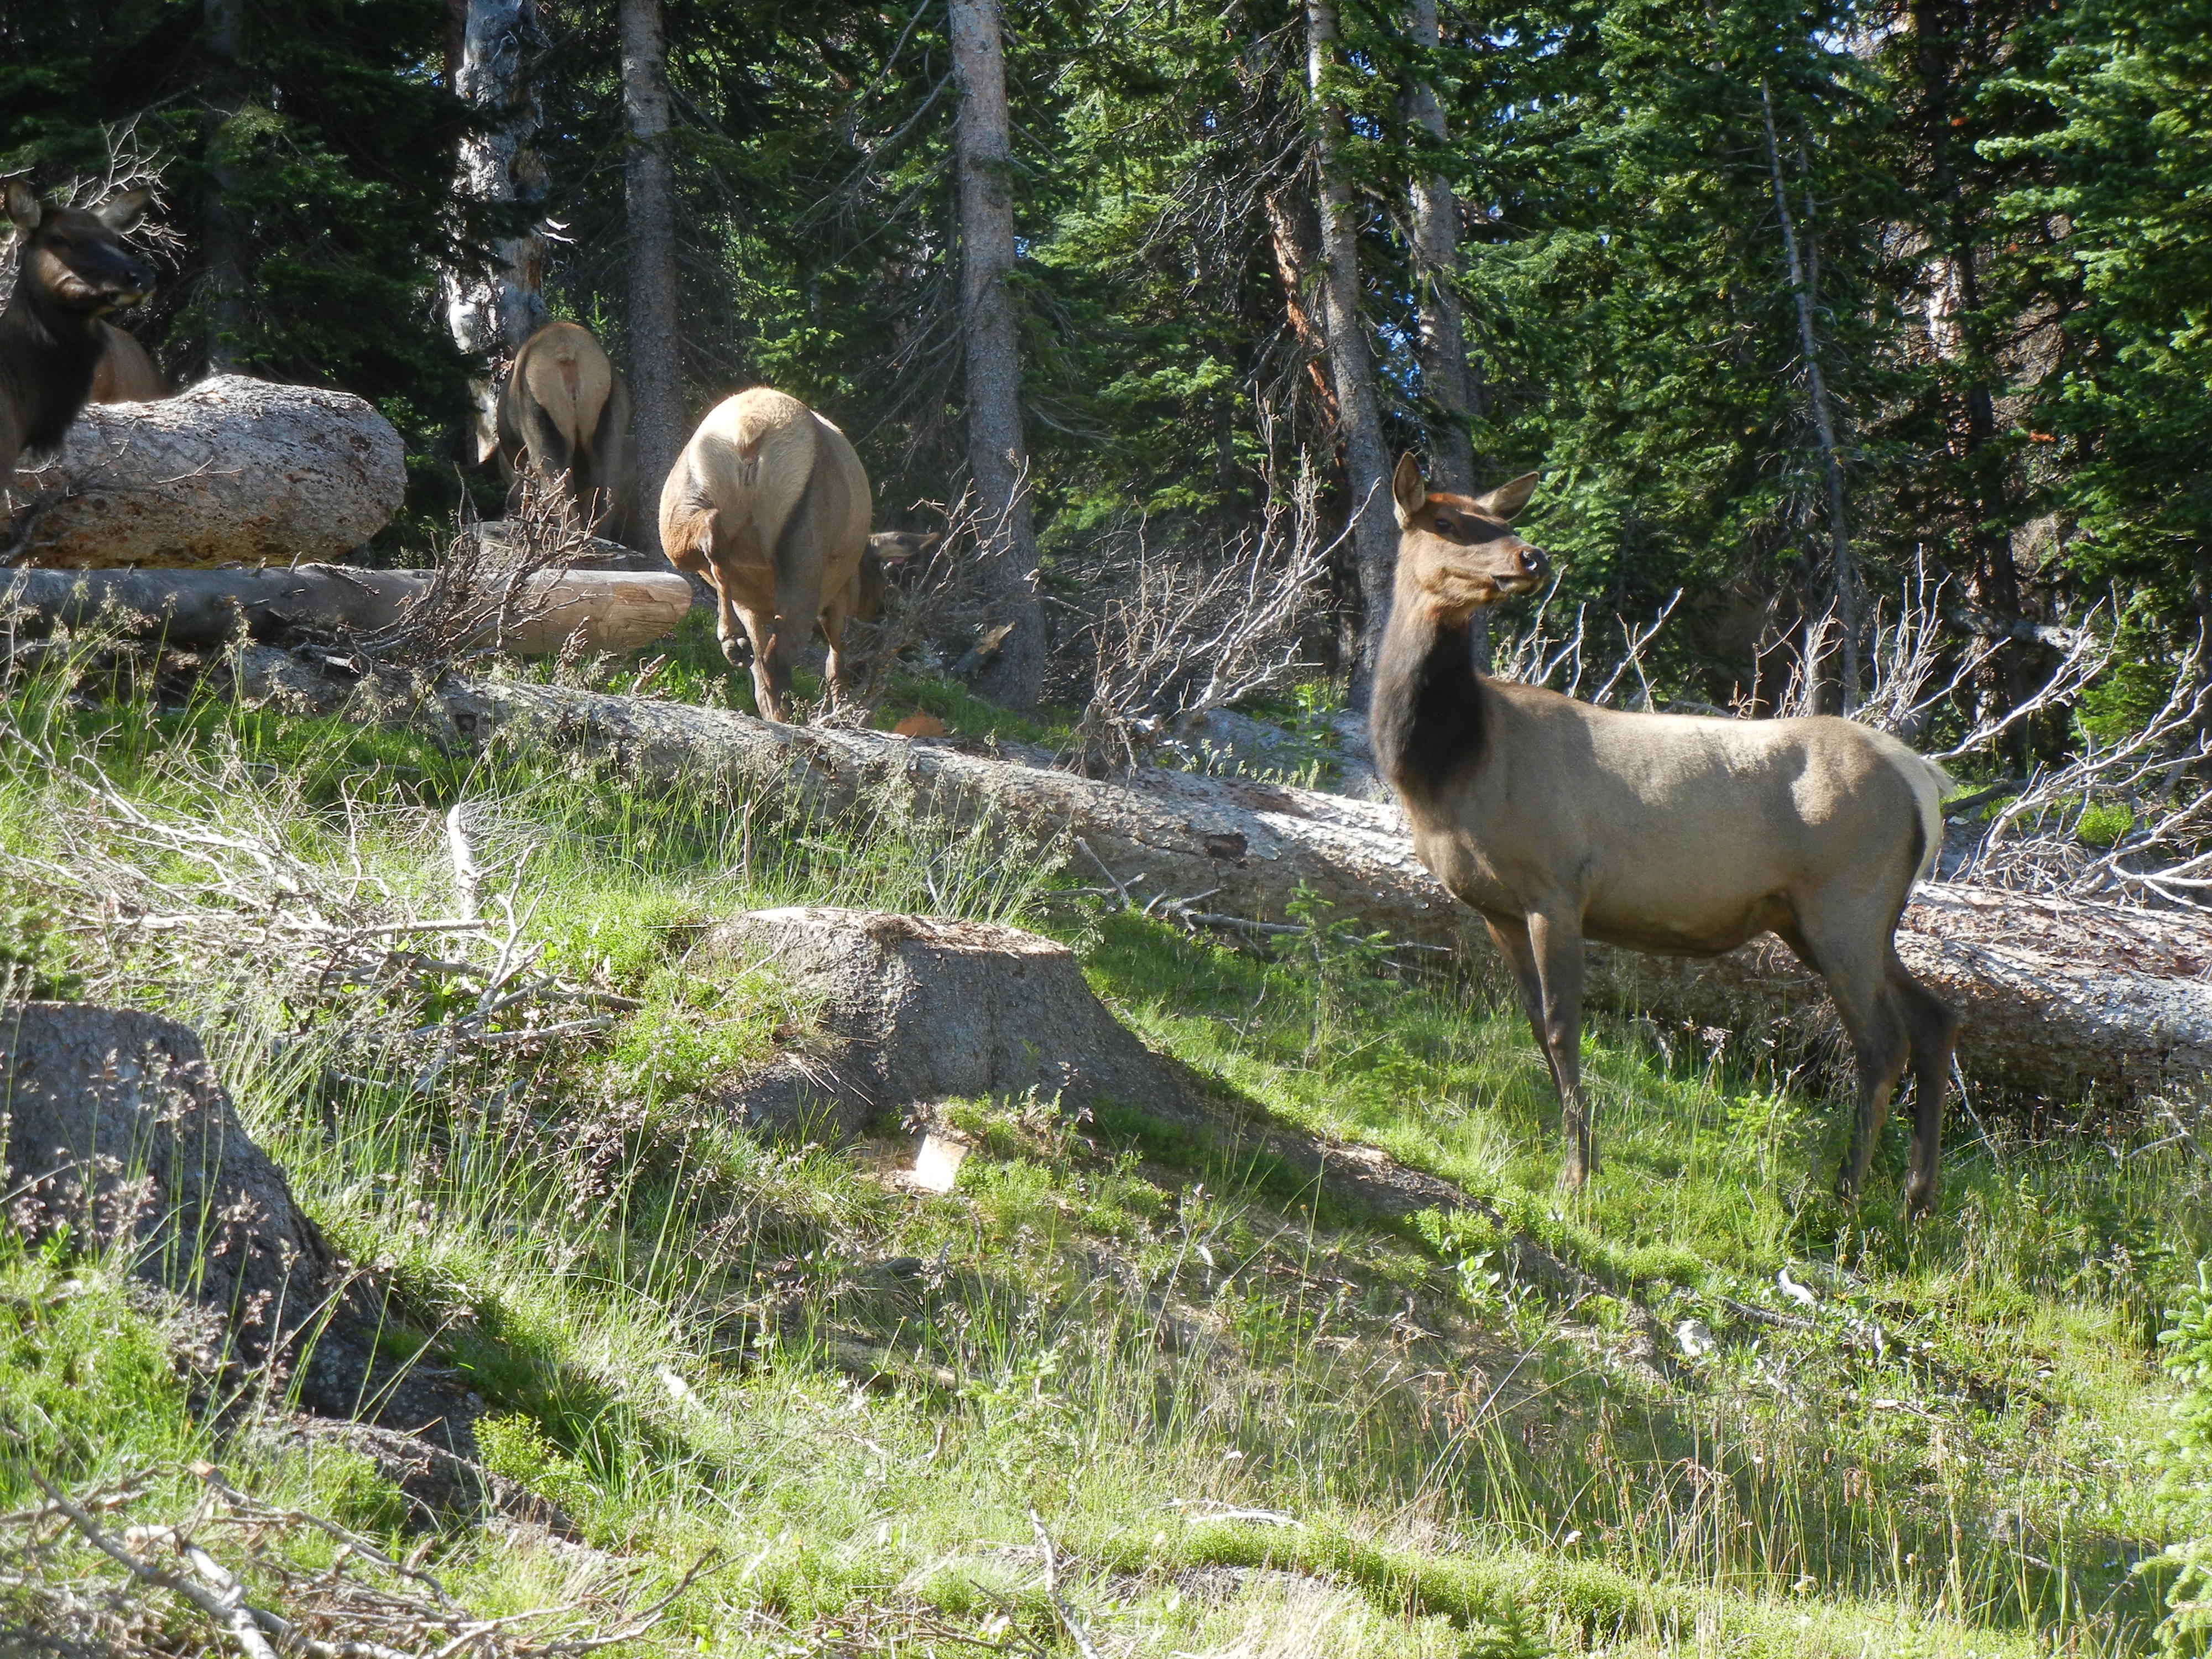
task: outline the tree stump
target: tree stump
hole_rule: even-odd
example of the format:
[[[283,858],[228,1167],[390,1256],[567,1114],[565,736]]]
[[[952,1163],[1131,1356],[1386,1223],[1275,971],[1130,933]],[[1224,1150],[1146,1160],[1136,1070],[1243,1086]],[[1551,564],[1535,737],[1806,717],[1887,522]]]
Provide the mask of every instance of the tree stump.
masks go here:
[[[1017,1097],[1034,1091],[1077,1110],[1108,1099],[1149,1112],[1188,1116],[1190,1087],[1180,1066],[1153,1054],[1113,1018],[1089,989],[1073,952],[1057,943],[1009,927],[822,907],[774,909],[743,915],[714,930],[698,948],[714,956],[767,961],[823,1000],[823,1024],[834,1046],[824,1051],[784,1057],[744,1082],[726,1101],[747,1122],[773,1130],[818,1127],[846,1137],[860,1132],[879,1112],[957,1097]]]
[[[222,374],[157,403],[88,406],[68,432],[60,453],[12,485],[13,525],[5,539],[15,562],[85,569],[139,566],[197,567],[328,559],[358,548],[392,520],[405,487],[404,452],[398,434],[372,405],[349,393]]]

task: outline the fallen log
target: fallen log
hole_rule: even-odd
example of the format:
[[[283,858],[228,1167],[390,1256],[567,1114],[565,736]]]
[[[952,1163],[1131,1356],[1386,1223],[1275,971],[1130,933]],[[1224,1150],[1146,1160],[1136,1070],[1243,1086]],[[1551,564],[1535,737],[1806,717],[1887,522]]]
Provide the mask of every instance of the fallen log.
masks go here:
[[[31,569],[0,574],[0,613],[13,611],[27,631],[105,623],[127,637],[164,640],[178,645],[221,645],[244,633],[265,641],[299,629],[373,633],[395,625],[432,585],[431,572],[305,564],[263,569],[95,571]],[[528,577],[511,626],[496,644],[520,655],[552,655],[580,633],[578,648],[593,651],[629,651],[661,637],[680,623],[692,604],[689,583],[676,572],[571,571],[544,572]]]
[[[88,406],[69,429],[59,453],[13,483],[11,525],[0,541],[9,563],[63,568],[193,567],[328,558],[358,548],[392,520],[405,487],[404,449],[396,431],[372,405],[346,392],[217,375],[160,402]]]
[[[1057,769],[1046,756],[953,739],[769,724],[733,712],[528,684],[452,679],[416,710],[427,727],[455,744],[544,743],[609,757],[643,779],[721,776],[806,811],[842,814],[898,788],[933,811],[969,820],[988,810],[1012,830],[1065,837],[1079,874],[1103,879],[1156,911],[1234,932],[1280,927],[1304,900],[1422,952],[1450,952],[1489,969],[1495,959],[1478,923],[1419,866],[1396,806],[1272,784],[1150,770],[1110,782]],[[1964,1016],[1959,1059],[1970,1079],[2013,1094],[2065,1104],[2091,1095],[2118,1104],[2199,1085],[2212,1065],[2212,927],[2194,918],[2109,904],[2065,902],[1948,884],[1927,884],[1907,912],[1897,941],[1902,959]],[[1831,1018],[1826,988],[1776,941],[1766,939],[1710,962],[1591,947],[1592,991],[1602,1001],[1674,1024],[1773,1044],[1791,1060],[1826,1043]],[[242,679],[272,681],[275,663],[240,661]]]

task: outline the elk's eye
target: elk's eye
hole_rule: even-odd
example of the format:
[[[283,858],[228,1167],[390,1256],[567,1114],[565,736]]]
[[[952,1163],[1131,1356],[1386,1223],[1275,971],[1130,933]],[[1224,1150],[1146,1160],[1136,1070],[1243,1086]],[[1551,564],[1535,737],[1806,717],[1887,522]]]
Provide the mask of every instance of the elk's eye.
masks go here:
[[[1451,530],[1451,522],[1447,519],[1440,517],[1435,520],[1435,526],[1437,531],[1447,533]]]

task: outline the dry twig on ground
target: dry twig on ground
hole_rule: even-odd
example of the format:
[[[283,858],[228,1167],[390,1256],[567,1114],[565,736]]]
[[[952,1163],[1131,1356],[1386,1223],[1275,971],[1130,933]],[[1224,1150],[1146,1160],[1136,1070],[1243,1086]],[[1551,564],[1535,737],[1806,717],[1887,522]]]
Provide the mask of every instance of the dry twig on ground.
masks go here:
[[[362,1534],[296,1508],[268,1504],[240,1490],[209,1464],[191,1467],[204,1486],[198,1501],[182,1519],[117,1525],[145,1494],[130,1485],[74,1496],[33,1471],[46,1502],[0,1519],[0,1609],[46,1651],[128,1658],[174,1653],[173,1613],[185,1608],[211,1629],[218,1644],[250,1659],[568,1659],[647,1634],[714,1562],[711,1551],[652,1601],[641,1601],[620,1583],[600,1581],[555,1604],[501,1617],[478,1616],[454,1601],[434,1575],[392,1558]]]

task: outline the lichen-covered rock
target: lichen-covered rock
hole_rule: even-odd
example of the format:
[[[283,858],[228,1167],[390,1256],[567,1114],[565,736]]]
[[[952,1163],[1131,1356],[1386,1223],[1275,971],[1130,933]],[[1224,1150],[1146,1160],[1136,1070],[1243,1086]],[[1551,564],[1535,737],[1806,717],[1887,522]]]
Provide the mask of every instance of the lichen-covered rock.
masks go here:
[[[38,469],[24,471],[9,491],[24,546],[17,562],[87,569],[135,566],[192,567],[332,559],[362,545],[392,519],[405,486],[404,448],[395,429],[372,405],[350,393],[222,374],[157,403],[88,406],[69,430],[60,453]]]

